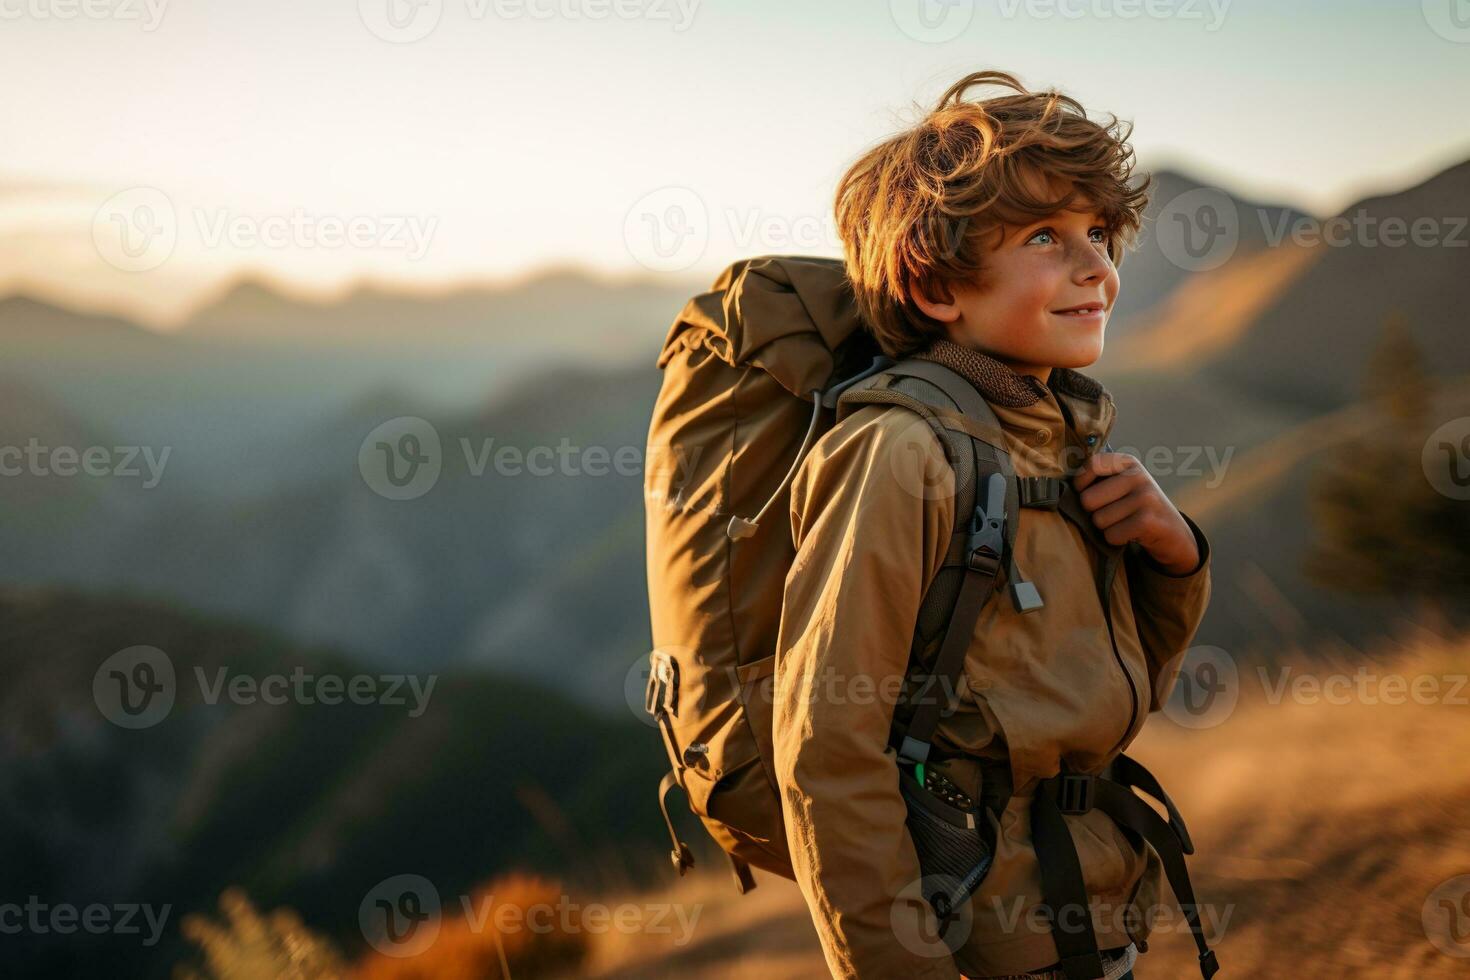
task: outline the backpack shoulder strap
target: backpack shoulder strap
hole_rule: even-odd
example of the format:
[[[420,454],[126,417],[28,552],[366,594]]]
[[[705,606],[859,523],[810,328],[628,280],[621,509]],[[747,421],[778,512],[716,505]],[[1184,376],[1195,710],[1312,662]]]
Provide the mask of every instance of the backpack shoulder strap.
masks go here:
[[[1022,581],[1010,558],[1023,492],[1011,465],[1002,428],[991,407],[967,379],[940,363],[912,357],[862,380],[843,392],[837,406],[839,419],[864,404],[900,405],[922,416],[936,432],[956,473],[956,517],[947,564],[958,564],[964,570],[931,671],[921,677],[906,724],[901,717],[894,722],[900,761],[916,765],[926,761],[938,721],[956,695],[976,623],[996,584],[1002,562],[1008,562],[1012,596],[1021,612],[1041,607],[1041,600],[1032,583]],[[931,584],[926,606],[935,591],[935,582]],[[921,647],[921,637],[915,636],[915,652]]]

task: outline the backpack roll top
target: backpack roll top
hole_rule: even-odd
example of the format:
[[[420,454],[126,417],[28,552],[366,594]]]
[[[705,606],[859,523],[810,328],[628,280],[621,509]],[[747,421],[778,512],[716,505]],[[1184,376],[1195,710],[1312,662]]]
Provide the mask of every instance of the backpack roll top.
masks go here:
[[[646,706],[657,720],[672,769],[662,788],[683,787],[692,810],[731,859],[743,892],[753,885],[746,864],[793,877],[773,768],[771,685],[785,576],[794,557],[787,508],[789,482],[802,455],[832,422],[819,397],[847,366],[870,358],[875,349],[860,323],[841,261],[768,255],[736,262],[719,275],[709,290],[692,298],[674,320],[656,362],[664,375],[648,431],[645,477],[646,553],[652,641]],[[670,821],[673,861],[683,874],[689,858]]]

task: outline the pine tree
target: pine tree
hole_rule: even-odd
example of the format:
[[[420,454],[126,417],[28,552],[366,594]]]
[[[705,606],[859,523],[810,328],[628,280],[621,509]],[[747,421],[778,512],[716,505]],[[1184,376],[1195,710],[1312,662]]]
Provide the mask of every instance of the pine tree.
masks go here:
[[[1433,417],[1435,386],[1405,316],[1394,313],[1385,320],[1382,337],[1370,359],[1363,388],[1371,419],[1357,436],[1332,449],[1312,479],[1310,503],[1318,538],[1305,560],[1305,573],[1320,584],[1349,593],[1406,597],[1418,605],[1423,616],[1439,622],[1447,612],[1464,606],[1470,593],[1470,503],[1442,496],[1426,479],[1422,464],[1423,443],[1442,420]]]

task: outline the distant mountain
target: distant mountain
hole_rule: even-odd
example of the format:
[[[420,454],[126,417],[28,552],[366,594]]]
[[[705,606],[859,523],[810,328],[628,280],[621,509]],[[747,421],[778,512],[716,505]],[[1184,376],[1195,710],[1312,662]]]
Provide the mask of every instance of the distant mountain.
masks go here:
[[[1190,176],[1168,169],[1153,171],[1148,202],[1136,249],[1127,253],[1120,267],[1121,289],[1109,321],[1109,341],[1116,341],[1131,336],[1144,325],[1143,314],[1154,310],[1180,287],[1198,276],[1178,262],[1170,259],[1160,245],[1158,228],[1161,215],[1171,215],[1183,196],[1194,192],[1207,192],[1210,201],[1220,203],[1225,211],[1236,216],[1237,239],[1234,256],[1243,259],[1260,252],[1268,246],[1275,229],[1307,216],[1304,212],[1284,204],[1260,202],[1232,193],[1227,189],[1205,184]]]
[[[628,352],[658,342],[686,298],[706,285],[697,279],[650,278],[606,282],[575,270],[549,270],[511,285],[463,287],[439,292],[412,292],[364,285],[333,301],[294,298],[257,279],[242,280],[199,311],[184,326],[188,337],[253,345],[320,346],[343,350],[358,348],[430,348],[449,347],[560,354],[607,363],[626,358]]]
[[[210,911],[223,888],[237,884],[266,905],[287,905],[349,949],[361,948],[358,906],[377,881],[409,872],[432,880],[451,904],[462,889],[516,866],[555,875],[581,891],[651,880],[666,866],[659,853],[662,830],[653,792],[665,762],[656,737],[626,709],[607,718],[589,713],[554,691],[494,674],[460,673],[418,678],[418,696],[405,681],[392,692],[379,672],[327,650],[291,646],[272,633],[176,612],[168,607],[60,592],[0,589],[0,859],[5,869],[0,901],[40,895],[53,906],[146,902],[170,908],[161,943],[149,948],[135,935],[52,934],[6,938],[6,975],[162,977],[182,953],[178,924],[189,912]],[[157,724],[131,731],[110,722],[94,699],[94,680],[113,653],[141,644],[161,649],[173,667],[175,703]],[[211,693],[219,679],[293,677],[298,672],[312,680],[282,686],[289,703],[275,705]],[[371,676],[373,693],[405,702],[323,704],[314,678]]]
[[[1234,258],[1217,269],[1195,273],[1177,285],[1171,293],[1137,317],[1116,338],[1110,328],[1103,360],[1110,370],[1148,370],[1189,375],[1196,374],[1195,366],[1212,355],[1226,350],[1254,325],[1256,319],[1303,275],[1307,267],[1322,255],[1320,250],[1285,244],[1278,248],[1260,250]]]
[[[23,295],[16,295],[0,299],[0,354],[7,358],[35,353],[97,359],[128,353],[159,355],[178,347],[172,338],[119,317],[74,311]]]
[[[589,703],[612,707],[623,704],[622,679],[649,646],[642,540],[642,457],[659,374],[648,366],[615,372],[568,368],[524,378],[473,415],[422,412],[438,432],[444,471],[430,492],[415,500],[387,500],[370,489],[358,467],[358,450],[370,432],[408,407],[398,399],[360,401],[361,414],[340,416],[235,461],[244,472],[290,465],[300,480],[256,499],[222,505],[210,500],[183,501],[113,535],[100,577],[130,589],[269,624],[297,638],[346,646],[384,663],[430,666],[471,662],[544,682]],[[495,462],[502,449],[524,454],[538,447],[566,458],[545,475]],[[633,453],[633,469],[620,473],[606,461],[620,450]],[[598,465],[588,451],[607,453],[601,474],[583,472]]]
[[[1317,256],[1242,329],[1237,340],[1197,365],[1199,370],[1251,395],[1322,412],[1348,404],[1357,395],[1368,356],[1389,313],[1405,314],[1432,370],[1445,378],[1470,371],[1470,345],[1465,342],[1467,318],[1463,298],[1470,275],[1470,165],[1469,160],[1444,171],[1420,185],[1395,194],[1369,198],[1345,210],[1342,219],[1365,230],[1348,232],[1345,245],[1316,245]],[[1383,223],[1394,218],[1407,230],[1418,224],[1435,243],[1417,246],[1401,236],[1395,246],[1384,239]],[[1188,331],[1189,322],[1176,322],[1171,327]]]
[[[15,375],[4,373],[7,364],[0,361],[0,446],[6,450],[0,477],[0,560],[13,576],[20,574],[37,579],[76,579],[88,576],[100,560],[111,532],[139,515],[146,500],[146,461],[114,451],[115,442],[107,431],[77,416],[49,394]],[[136,470],[137,477],[123,475],[125,470]]]

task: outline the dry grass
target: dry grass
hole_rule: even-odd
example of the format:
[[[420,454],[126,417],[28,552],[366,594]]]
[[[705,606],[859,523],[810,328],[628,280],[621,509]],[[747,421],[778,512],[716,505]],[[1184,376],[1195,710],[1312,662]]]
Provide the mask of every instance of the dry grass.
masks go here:
[[[352,971],[353,980],[511,980],[515,978],[540,977],[580,962],[586,951],[588,932],[584,931],[579,910],[574,907],[557,882],[533,876],[514,874],[496,879],[472,894],[469,909],[445,910],[445,918],[432,945],[417,955],[401,958],[369,952]]]

